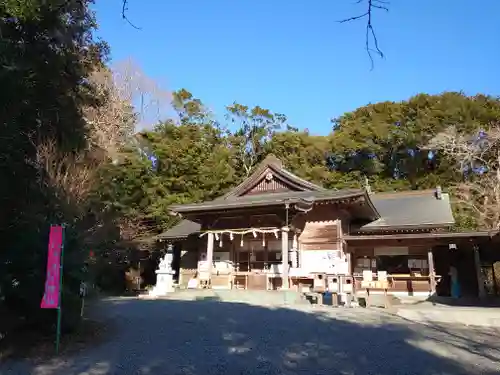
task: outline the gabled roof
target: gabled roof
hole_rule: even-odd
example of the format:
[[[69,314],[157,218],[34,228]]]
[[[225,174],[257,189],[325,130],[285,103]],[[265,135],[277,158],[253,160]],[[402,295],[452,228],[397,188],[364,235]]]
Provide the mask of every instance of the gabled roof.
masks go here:
[[[362,189],[328,190],[320,186],[307,181],[286,170],[279,159],[270,154],[255,170],[252,175],[231,191],[225,195],[212,201],[193,204],[177,205],[171,206],[170,210],[176,213],[185,214],[201,212],[275,205],[288,204],[302,204],[309,205],[318,201],[338,201],[364,198],[368,205],[368,217],[375,218],[380,217],[372,204],[366,191]]]
[[[264,180],[269,173],[271,173],[272,178],[279,181],[291,191],[323,191],[327,190],[320,186],[307,181],[284,169],[282,162],[272,154],[270,154],[261,162],[254,172],[239,185],[219,199],[235,199],[245,195],[247,193],[259,183]]]

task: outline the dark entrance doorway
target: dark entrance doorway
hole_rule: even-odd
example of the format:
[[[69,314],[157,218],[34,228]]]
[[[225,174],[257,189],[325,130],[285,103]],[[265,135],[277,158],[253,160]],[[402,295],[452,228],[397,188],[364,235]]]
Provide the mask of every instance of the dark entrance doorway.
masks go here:
[[[173,256],[172,265],[171,265],[174,272],[173,279],[175,283],[179,283],[181,258],[182,244],[182,242],[178,241],[173,243]]]
[[[449,249],[449,245],[441,245],[434,248],[433,252],[436,274],[442,276],[436,287],[436,292],[438,296],[451,296],[452,281],[451,274],[451,268],[454,267],[457,271],[460,288],[460,297],[478,297],[478,287],[473,248],[470,246],[458,245],[456,249]]]

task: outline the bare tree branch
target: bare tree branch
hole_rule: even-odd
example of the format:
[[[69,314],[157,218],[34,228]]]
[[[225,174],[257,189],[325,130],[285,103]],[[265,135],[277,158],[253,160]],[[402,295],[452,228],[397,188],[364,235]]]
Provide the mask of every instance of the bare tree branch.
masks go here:
[[[127,16],[128,6],[128,0],[122,0],[122,10],[121,15],[122,13],[122,18],[129,23],[132,27],[136,29],[141,30],[141,28],[135,25],[131,22]]]
[[[433,138],[427,147],[438,151],[450,160],[455,161],[457,168],[460,173],[468,172],[463,182],[452,188],[453,194],[458,203],[468,208],[475,216],[480,227],[484,229],[500,229],[500,124],[493,124],[487,129],[481,130],[476,134],[465,134],[458,131],[455,126]]]
[[[359,0],[355,3],[359,4],[365,1],[367,1],[367,5],[368,7],[367,11],[357,16],[354,16],[337,22],[344,23],[366,18],[367,19],[365,39],[365,48],[369,57],[371,65],[371,71],[374,67],[374,61],[372,53],[378,54],[381,58],[385,57],[382,51],[379,47],[378,40],[374,29],[372,23],[372,17],[374,9],[389,11],[388,6],[389,2],[383,0]],[[373,42],[374,48],[370,46]]]
[[[387,12],[389,11],[388,6],[391,2],[383,0],[358,0],[355,4],[360,4],[367,1],[367,11],[359,15],[351,17],[338,21],[340,23],[350,22],[365,18],[367,18],[365,38],[365,48],[370,61],[372,71],[374,67],[374,63],[373,52],[381,58],[384,58],[384,54],[379,46],[378,39],[372,23],[372,17],[374,9],[383,10]],[[127,15],[128,9],[128,0],[122,0],[122,9],[121,14],[123,19],[129,23],[135,29],[141,30],[142,29],[131,22]],[[373,44],[374,48],[369,45]]]
[[[55,141],[49,139],[36,144],[30,139],[36,148],[36,155],[34,159],[28,161],[31,165],[35,167],[38,173],[39,183],[44,189],[51,192],[58,202],[60,212],[67,218],[72,218],[76,220],[83,219],[88,213],[90,208],[88,199],[96,181],[96,171],[100,162],[99,160],[91,159],[87,158],[85,154],[63,153],[59,151]]]
[[[156,81],[145,73],[137,62],[131,59],[127,59],[119,62],[112,66],[113,78],[120,97],[135,106],[138,117],[138,126],[145,127],[165,119],[169,112],[173,110],[172,105],[173,96],[171,92],[165,89]]]
[[[163,89],[152,79],[145,74],[138,65],[131,60],[125,60],[116,64],[109,69],[101,68],[93,71],[88,80],[96,95],[99,99],[99,105],[94,105],[83,108],[83,113],[87,124],[90,143],[105,151],[108,156],[114,159],[119,155],[121,147],[126,144],[131,135],[137,131],[136,125],[145,126],[150,125],[162,120],[166,116],[165,112],[171,109],[172,96],[170,92]]]
[[[99,105],[88,106],[82,109],[87,124],[89,139],[91,145],[105,151],[108,156],[112,158],[116,157],[119,150],[129,136],[134,133],[135,122],[132,104],[128,98],[120,90],[113,76],[113,72],[107,69],[104,68],[93,71],[89,78],[89,81],[96,95],[100,100]]]
[[[342,23],[344,23],[360,19],[366,17],[364,16],[368,16],[370,14],[367,12],[360,15],[351,17],[337,22]]]

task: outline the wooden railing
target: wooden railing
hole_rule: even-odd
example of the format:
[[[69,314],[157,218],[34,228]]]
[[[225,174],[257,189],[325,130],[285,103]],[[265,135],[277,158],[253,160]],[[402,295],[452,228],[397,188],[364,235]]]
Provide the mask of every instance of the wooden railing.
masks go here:
[[[426,292],[431,293],[431,277],[428,275],[402,274],[389,274],[387,277],[387,288],[389,292],[404,292],[410,295],[414,292]],[[358,274],[353,275],[355,282],[355,291],[364,291],[368,288],[363,283],[363,276]],[[373,285],[369,288],[375,291],[385,289],[376,284],[378,280],[376,273],[373,276]],[[436,281],[440,280],[441,276],[435,275]]]

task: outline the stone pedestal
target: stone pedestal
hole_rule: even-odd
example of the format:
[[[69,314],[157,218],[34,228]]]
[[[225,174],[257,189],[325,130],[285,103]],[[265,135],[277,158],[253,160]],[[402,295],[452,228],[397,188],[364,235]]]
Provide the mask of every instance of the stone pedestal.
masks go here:
[[[161,296],[166,295],[175,291],[174,287],[173,278],[173,271],[156,270],[157,278],[156,284],[152,290],[151,290],[150,294],[156,296]]]
[[[168,245],[167,252],[164,258],[160,261],[158,269],[155,272],[157,276],[156,284],[149,294],[153,296],[162,296],[166,295],[175,291],[173,279],[174,273],[171,266],[173,258],[173,250],[172,245]]]

